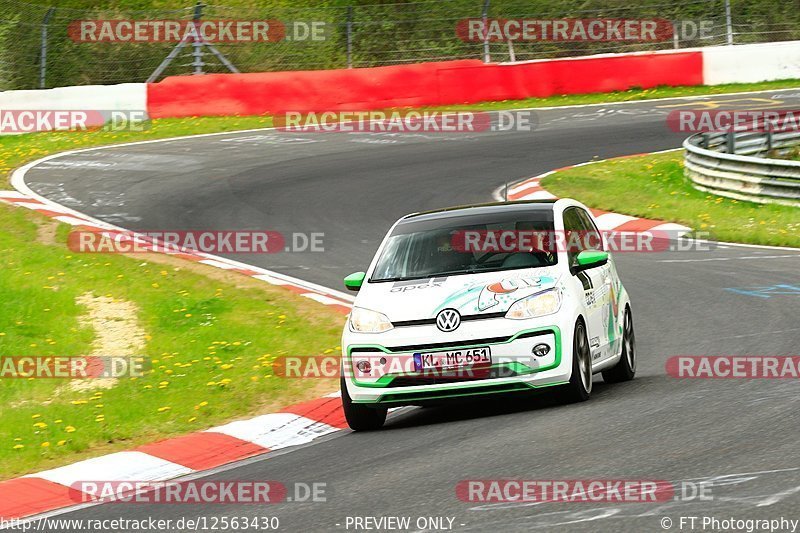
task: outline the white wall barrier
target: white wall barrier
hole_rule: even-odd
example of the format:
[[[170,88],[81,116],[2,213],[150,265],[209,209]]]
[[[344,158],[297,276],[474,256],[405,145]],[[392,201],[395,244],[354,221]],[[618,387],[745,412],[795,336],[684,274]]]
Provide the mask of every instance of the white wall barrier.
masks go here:
[[[708,47],[702,49],[703,55],[703,77],[705,85],[714,85],[732,83],[748,83],[786,79],[800,79],[800,41],[789,41],[785,42]]]
[[[137,118],[147,118],[147,83],[128,83],[127,84],[109,85],[74,86],[40,90],[24,90],[0,92],[0,130],[0,134],[8,134],[19,133],[11,123],[15,121],[15,111],[79,111],[98,112],[107,120],[114,111],[133,112],[141,112],[145,114],[136,113]]]

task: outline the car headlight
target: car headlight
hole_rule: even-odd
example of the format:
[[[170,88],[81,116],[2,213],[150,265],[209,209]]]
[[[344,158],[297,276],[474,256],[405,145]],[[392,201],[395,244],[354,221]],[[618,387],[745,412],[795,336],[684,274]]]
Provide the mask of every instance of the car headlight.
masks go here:
[[[351,331],[363,333],[379,333],[387,331],[393,328],[392,324],[384,314],[366,309],[357,307],[353,307],[350,314],[349,322]]]
[[[561,301],[561,293],[556,289],[552,289],[519,300],[512,304],[505,316],[510,319],[528,319],[552,314],[556,312],[560,309]]]

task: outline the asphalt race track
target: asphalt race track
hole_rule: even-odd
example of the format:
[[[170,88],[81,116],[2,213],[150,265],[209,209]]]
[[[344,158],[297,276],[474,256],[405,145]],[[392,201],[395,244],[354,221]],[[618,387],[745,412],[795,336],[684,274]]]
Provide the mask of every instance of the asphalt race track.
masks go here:
[[[797,380],[676,380],[665,373],[665,361],[672,355],[797,354],[800,343],[800,294],[737,292],[729,289],[799,284],[800,251],[720,246],[713,249],[616,255],[620,275],[632,297],[640,364],[634,382],[608,386],[597,376],[591,402],[561,407],[545,396],[400,411],[377,433],[355,434],[345,431],[295,450],[262,456],[211,474],[216,479],[327,483],[328,502],[217,506],[109,504],[70,511],[59,518],[278,516],[285,531],[346,531],[347,516],[402,516],[454,518],[452,531],[662,531],[662,518],[669,517],[678,531],[680,516],[755,519],[800,519],[800,391]],[[444,206],[489,201],[496,187],[550,170],[588,160],[678,147],[685,136],[667,129],[665,115],[677,106],[730,100],[720,108],[797,107],[800,91],[781,92],[536,111],[540,124],[534,131],[412,135],[408,134],[281,133],[269,130],[218,135],[97,150],[52,159],[28,171],[26,183],[40,195],[128,229],[267,229],[288,232],[324,232],[325,251],[231,257],[340,290],[342,276],[365,268],[390,224],[402,214]],[[711,483],[713,499],[656,503],[604,503],[485,504],[460,502],[454,490],[458,480],[496,478],[547,479],[647,479]]]

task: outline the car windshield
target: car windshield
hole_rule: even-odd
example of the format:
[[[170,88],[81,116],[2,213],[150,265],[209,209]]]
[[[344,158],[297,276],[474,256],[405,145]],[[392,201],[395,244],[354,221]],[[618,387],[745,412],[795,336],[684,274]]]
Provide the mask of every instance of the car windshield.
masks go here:
[[[382,252],[369,282],[398,281],[443,276],[551,266],[557,263],[557,254],[550,251],[532,236],[551,235],[553,231],[553,213],[551,205],[525,210],[512,210],[505,213],[475,214],[402,222],[395,227]]]

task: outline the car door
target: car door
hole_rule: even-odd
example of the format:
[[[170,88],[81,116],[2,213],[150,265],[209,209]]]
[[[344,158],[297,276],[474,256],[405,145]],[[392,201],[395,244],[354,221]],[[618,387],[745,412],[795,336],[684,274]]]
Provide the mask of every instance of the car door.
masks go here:
[[[604,265],[595,269],[603,284],[596,288],[595,300],[601,307],[601,330],[600,334],[602,354],[599,359],[605,359],[614,355],[619,351],[621,339],[621,333],[619,321],[619,294],[621,286],[612,257],[609,253],[609,261]],[[578,214],[587,230],[591,235],[587,242],[598,243],[599,249],[605,250],[605,245],[600,232],[589,214],[584,209],[579,209]]]
[[[568,262],[571,271],[575,280],[583,290],[589,340],[593,364],[610,356],[608,349],[608,342],[606,296],[610,287],[609,280],[609,267],[605,265],[576,272],[572,268],[577,265],[577,255],[582,251],[592,249],[603,249],[603,243],[599,232],[586,212],[578,207],[568,207],[564,212],[564,223]]]

